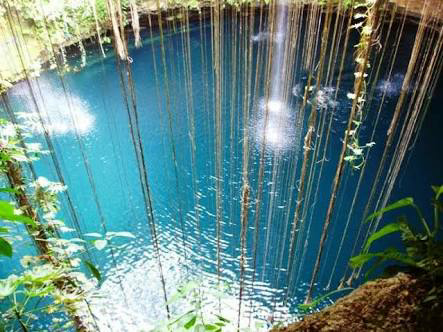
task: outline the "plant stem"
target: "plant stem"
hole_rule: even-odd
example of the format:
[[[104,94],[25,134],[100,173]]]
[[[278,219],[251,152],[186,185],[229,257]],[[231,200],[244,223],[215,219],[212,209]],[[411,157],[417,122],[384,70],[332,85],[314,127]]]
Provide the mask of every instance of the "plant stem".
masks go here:
[[[412,205],[416,211],[418,215],[420,220],[424,227],[428,236],[431,238],[433,238],[433,233],[431,232],[429,227],[421,211],[417,205],[413,204]]]
[[[435,197],[434,210],[434,226],[433,237],[435,237],[440,227],[439,222],[439,204],[438,206],[440,196],[438,193]]]
[[[28,332],[28,329],[24,323],[22,322],[20,313],[18,312],[17,308],[14,308],[14,312],[17,319],[21,328],[23,331],[24,332]]]

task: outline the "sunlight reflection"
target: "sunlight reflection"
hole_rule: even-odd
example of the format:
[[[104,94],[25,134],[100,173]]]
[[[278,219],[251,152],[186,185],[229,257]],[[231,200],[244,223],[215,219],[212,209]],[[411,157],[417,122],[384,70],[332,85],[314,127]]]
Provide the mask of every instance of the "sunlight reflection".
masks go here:
[[[279,153],[286,151],[292,148],[294,144],[295,136],[294,120],[289,108],[279,100],[270,100],[266,103],[263,99],[259,104],[258,109],[253,117],[250,125],[251,131],[254,135],[256,143],[260,148],[265,142],[267,151]],[[268,115],[266,118],[266,109],[268,111]]]
[[[88,103],[76,95],[72,95],[66,96],[63,92],[55,88],[50,82],[39,79],[38,83],[43,95],[36,96],[34,103],[34,98],[30,95],[28,90],[23,86],[15,91],[15,95],[19,97],[25,105],[28,111],[19,113],[19,117],[23,119],[23,124],[28,127],[35,133],[40,134],[44,132],[44,127],[52,135],[65,135],[74,134],[76,129],[79,135],[86,135],[94,128],[95,118],[91,113]],[[36,85],[38,81],[33,81],[32,84]],[[41,116],[40,120],[39,111]]]

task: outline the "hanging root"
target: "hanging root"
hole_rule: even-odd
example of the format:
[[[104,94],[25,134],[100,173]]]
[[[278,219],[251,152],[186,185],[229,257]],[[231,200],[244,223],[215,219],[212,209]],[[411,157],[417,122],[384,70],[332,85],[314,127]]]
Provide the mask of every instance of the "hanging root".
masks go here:
[[[240,268],[240,286],[239,295],[238,318],[238,328],[240,328],[242,298],[244,287],[244,282],[245,260],[246,242],[246,238],[248,219],[248,212],[249,196],[250,190],[249,186],[246,182],[243,187],[242,194],[242,213],[241,236],[241,245]]]
[[[121,60],[126,60],[127,56],[122,38],[121,34],[120,33],[119,25],[116,14],[116,10],[114,4],[114,0],[107,0],[108,10],[109,14],[111,18],[112,25],[115,42],[115,46],[118,54]]]
[[[364,74],[368,65],[373,35],[376,25],[378,12],[383,0],[377,0],[373,6],[369,10],[365,26],[362,31],[359,45],[361,49],[358,53],[357,68],[356,72],[361,74],[356,77],[354,85],[353,102],[351,111],[348,120],[347,129],[344,134],[342,148],[333,183],[333,187],[320,240],[319,247],[309,288],[305,301],[305,303],[310,303],[313,289],[315,282],[316,282],[324,247],[336,200],[337,194],[341,181],[345,165],[345,155],[348,148],[348,142],[352,138],[350,134],[354,119],[361,106],[361,95],[364,90]]]
[[[138,48],[142,46],[140,35],[140,30],[139,19],[138,10],[136,2],[136,0],[131,0],[129,1],[131,17],[131,22],[134,34],[135,40],[135,44],[136,48]]]

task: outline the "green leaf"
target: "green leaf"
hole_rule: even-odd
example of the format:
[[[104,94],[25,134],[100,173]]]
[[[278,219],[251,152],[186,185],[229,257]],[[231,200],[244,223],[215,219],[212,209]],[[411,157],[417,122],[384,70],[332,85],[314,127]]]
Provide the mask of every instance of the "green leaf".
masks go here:
[[[17,285],[14,281],[9,278],[5,280],[0,280],[0,299],[1,299],[10,295],[15,291]]]
[[[101,238],[102,236],[102,234],[98,233],[85,233],[84,236],[93,237]]]
[[[74,323],[71,321],[66,322],[62,327],[62,330],[65,330],[66,331],[71,329],[72,327],[73,329]]]
[[[395,248],[389,248],[382,252],[370,253],[362,254],[355,256],[350,259],[350,264],[352,268],[362,267],[366,262],[375,257],[380,257],[383,261],[388,260],[393,260],[398,261],[404,264],[413,266],[417,266],[417,262],[412,258],[406,254],[401,252]]]
[[[365,253],[367,254],[362,254],[355,256],[351,258],[349,263],[352,268],[357,268],[362,266],[367,262],[374,257],[375,257],[375,254],[371,253]]]
[[[6,256],[8,257],[12,257],[12,245],[6,240],[2,238],[0,238],[0,255]]]
[[[9,231],[10,230],[6,227],[0,227],[0,233],[8,233]]]
[[[353,161],[357,159],[355,156],[351,155],[347,156],[343,159],[346,161]]]
[[[256,332],[257,331],[259,331],[265,328],[265,326],[266,328],[265,323],[258,321],[256,321],[254,325],[255,325]]]
[[[364,248],[363,251],[366,252],[369,250],[371,244],[378,239],[379,239],[389,234],[396,232],[402,231],[403,225],[403,223],[390,223],[385,226],[378,231],[373,233],[368,239]]]
[[[166,325],[171,326],[175,324],[181,320],[181,319],[185,317],[191,313],[195,312],[195,309],[192,309],[176,318],[175,318]]]
[[[13,188],[0,188],[0,192],[10,193],[14,193],[15,194],[19,193],[19,191],[17,189]]]
[[[99,271],[94,265],[94,264],[89,261],[85,260],[83,260],[84,264],[86,265],[89,270],[98,281],[101,281],[101,275]]]
[[[136,238],[132,233],[124,231],[120,232],[107,232],[106,235],[107,238],[118,237]]]
[[[423,304],[424,303],[432,301],[437,300],[437,295],[431,295],[427,297],[423,300]]]
[[[35,288],[31,287],[30,289],[26,289],[25,292],[26,296],[31,297],[44,297],[54,293],[54,289],[55,291],[55,286],[51,284],[49,284],[45,286],[40,288]]]
[[[436,199],[439,199],[440,195],[443,194],[443,185],[441,186],[432,186],[432,188],[436,196]]]
[[[382,215],[386,212],[404,207],[414,205],[414,201],[412,197],[407,197],[389,205],[382,209],[375,212],[369,216],[367,217],[366,222],[371,221],[375,218],[376,218]]]
[[[203,324],[197,324],[194,328],[194,332],[204,332],[205,330],[205,328]]]
[[[298,305],[299,309],[304,310],[308,310],[312,308],[314,308],[319,304],[325,299],[337,293],[350,290],[354,290],[352,289],[354,288],[348,287],[340,289],[339,289],[329,292],[326,294],[316,298],[312,301],[310,302],[312,303],[302,304]]]
[[[166,304],[169,305],[177,301],[177,300],[185,298],[191,291],[199,287],[199,284],[194,281],[191,281],[179,287],[178,288],[176,293],[175,293],[171,296]]]
[[[197,317],[196,315],[193,315],[191,319],[185,324],[184,325],[185,329],[189,329],[193,326],[195,325]]]
[[[14,211],[14,208],[9,202],[5,201],[0,201],[0,219],[3,219],[15,222],[19,222],[25,224],[31,225],[35,227],[36,225],[35,221],[30,218],[26,216],[21,215],[17,215]]]
[[[107,240],[103,240],[99,239],[100,240],[95,240],[94,242],[94,246],[99,250],[101,250],[105,248],[107,244]]]
[[[205,324],[204,327],[205,327],[205,331],[211,331],[219,329],[219,327],[215,325],[209,324]]]
[[[226,323],[230,323],[230,319],[229,321],[227,318],[225,318],[222,316],[215,314],[216,317],[221,321]]]

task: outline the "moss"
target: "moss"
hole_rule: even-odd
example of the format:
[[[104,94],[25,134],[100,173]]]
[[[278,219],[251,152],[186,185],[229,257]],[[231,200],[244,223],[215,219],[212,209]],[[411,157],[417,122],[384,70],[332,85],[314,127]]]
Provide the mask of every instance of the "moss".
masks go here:
[[[339,300],[333,305],[319,312],[304,317],[302,321],[292,324],[287,327],[271,330],[275,332],[308,331],[441,331],[440,323],[443,318],[443,306],[442,301],[431,308],[423,301],[431,287],[429,282],[400,272],[394,277],[386,279],[380,279],[366,283],[348,295]]]

